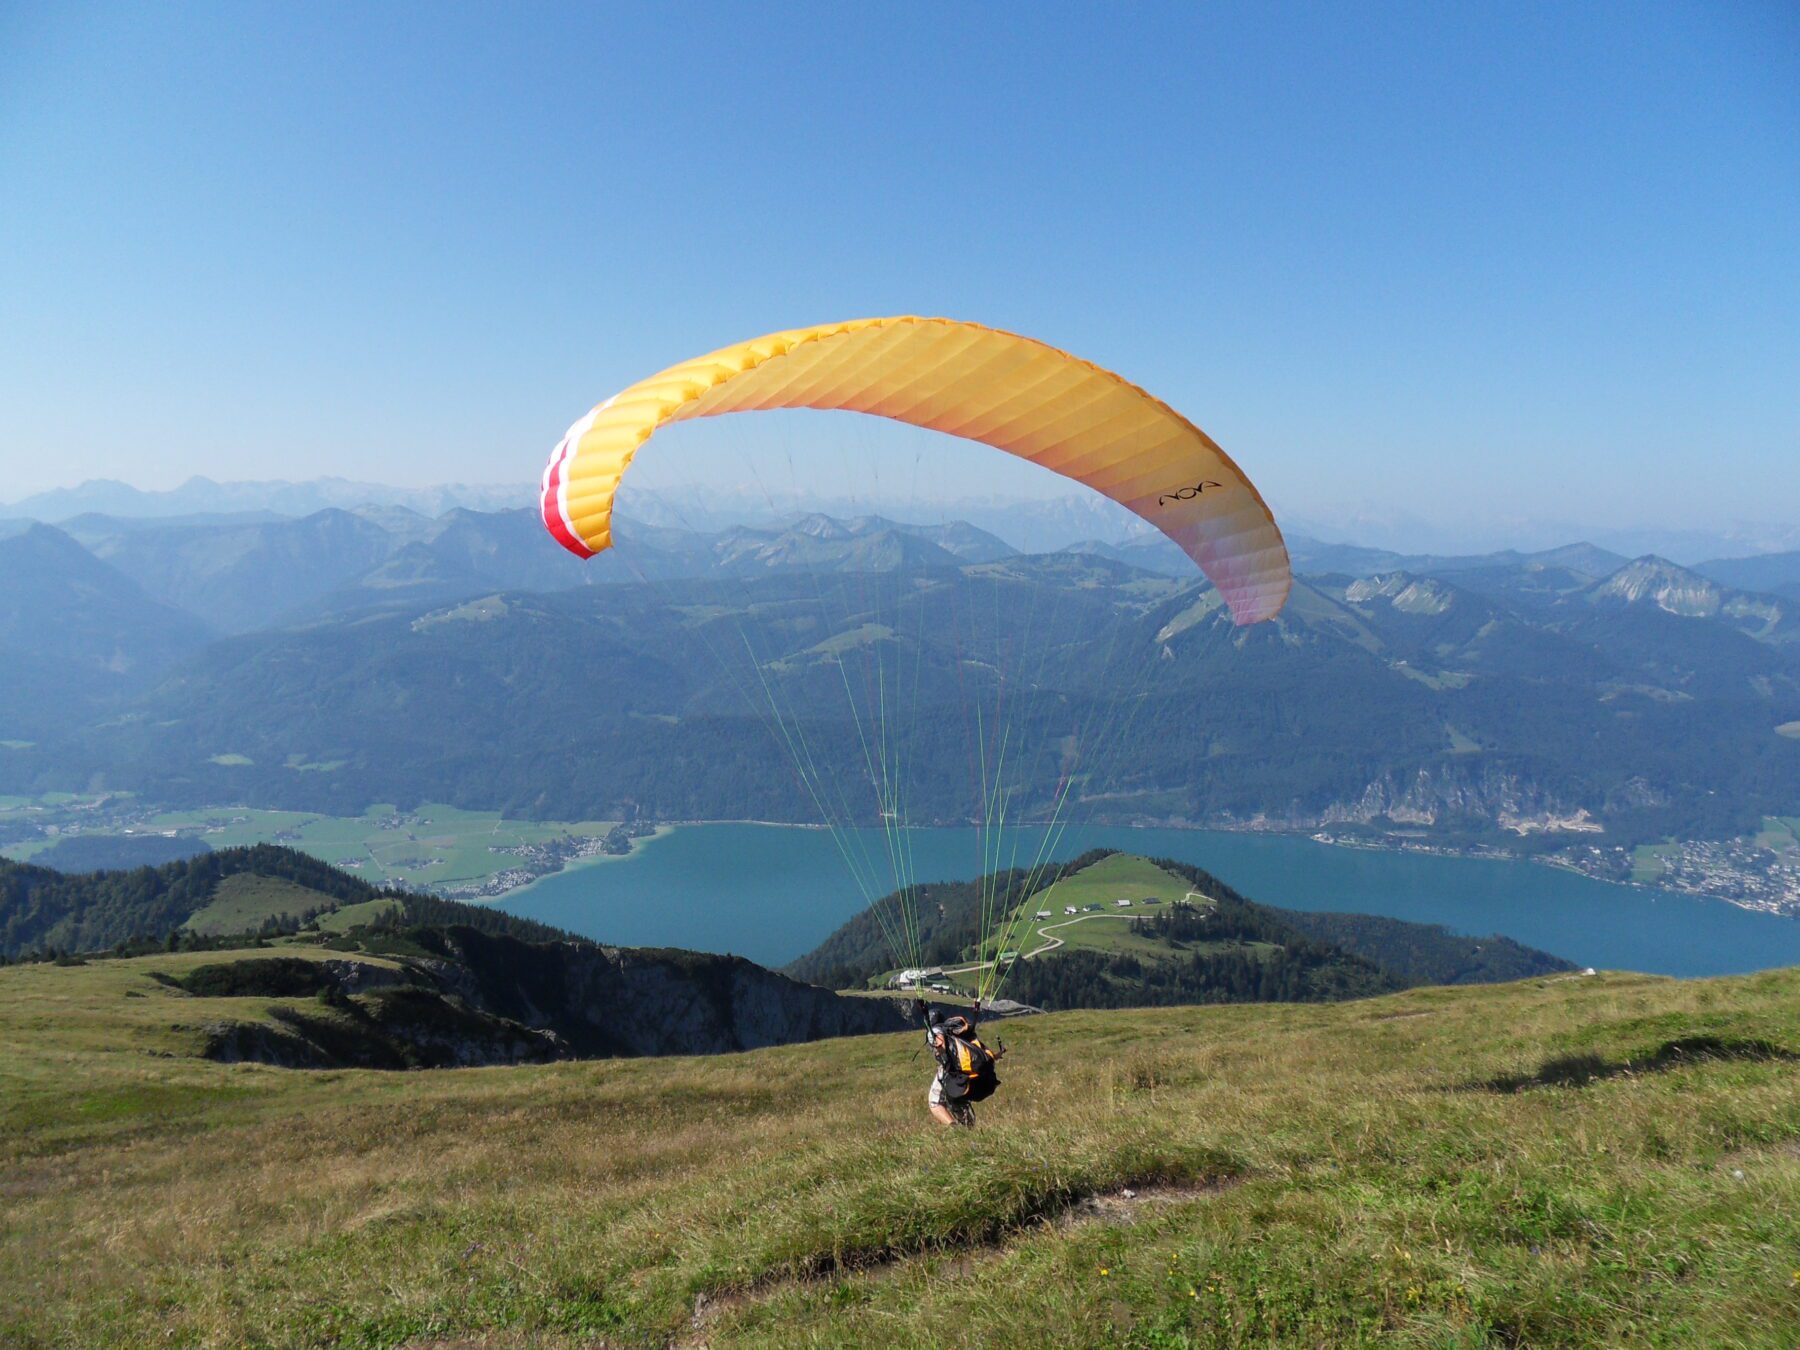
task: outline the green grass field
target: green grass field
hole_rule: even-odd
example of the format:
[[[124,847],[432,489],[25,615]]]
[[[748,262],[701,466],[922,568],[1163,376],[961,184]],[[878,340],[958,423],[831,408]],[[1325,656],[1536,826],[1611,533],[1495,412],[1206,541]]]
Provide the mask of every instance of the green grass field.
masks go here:
[[[4,850],[0,850],[0,855],[17,862],[29,862],[36,855],[54,846],[56,839],[36,839],[8,845]]]
[[[265,920],[286,915],[294,918],[336,903],[327,895],[279,878],[243,873],[224,878],[219,884],[209,905],[190,916],[184,927],[193,932],[214,936],[257,932]],[[376,899],[330,909],[317,917],[318,928],[328,932],[345,932],[355,925],[368,923],[401,907],[397,900]]]
[[[1054,951],[1084,950],[1130,954],[1146,959],[1165,959],[1229,945],[1190,941],[1180,950],[1167,942],[1142,934],[1136,921],[1158,914],[1187,900],[1189,883],[1134,855],[1113,854],[1037,892],[1014,912],[1008,924],[984,946],[984,959],[990,961],[1001,951],[1020,952],[1024,959]],[[978,990],[979,970],[952,970],[944,978],[954,989],[974,995]],[[1273,951],[1273,944],[1252,943],[1250,950]],[[1204,907],[1211,902],[1199,897],[1191,903]],[[1050,917],[1039,919],[1037,913],[1050,910]]]
[[[84,798],[66,793],[50,793],[34,797],[0,794],[0,827],[19,825],[37,826],[49,822],[60,823],[71,817],[78,819],[109,800],[118,800],[116,793]],[[57,843],[56,837],[38,837],[11,842],[0,849],[0,855],[23,863]]]
[[[1005,946],[1029,954],[1061,940],[1064,948],[1128,952],[1147,957],[1166,957],[1172,953],[1168,945],[1137,934],[1135,920],[1157,914],[1182,901],[1189,891],[1189,883],[1136,856],[1115,853],[1034,894],[1014,915],[1005,932]],[[1048,910],[1052,917],[1038,920],[1036,913]],[[1074,906],[1076,916],[1064,912]]]
[[[183,926],[197,934],[215,935],[255,932],[266,919],[287,915],[295,917],[334,903],[329,896],[283,879],[246,873],[226,877],[220,881],[209,904],[194,913]]]
[[[0,970],[0,1342],[12,1346],[1131,1346],[1781,1346],[1800,1324],[1800,1070],[1800,970],[1700,983],[1615,975],[1410,993],[1337,1006],[1246,1006],[1036,1017],[1006,1024],[1005,1084],[973,1132],[946,1132],[926,1119],[915,1035],[896,1035],[719,1057],[405,1073],[301,1072],[191,1059],[209,1021],[262,1015],[268,1001],[194,999],[149,978],[217,958],[198,954]]]
[[[267,841],[285,843],[352,872],[376,885],[401,884],[416,887],[478,883],[520,863],[516,856],[492,851],[571,836],[594,837],[606,834],[617,822],[529,822],[504,820],[498,813],[466,811],[440,804],[427,804],[404,816],[389,805],[375,806],[358,818],[234,808],[161,813],[148,821],[148,829],[193,831],[215,848]]]
[[[384,803],[355,818],[235,807],[160,812],[132,819],[133,828],[142,831],[175,831],[197,837],[216,849],[262,842],[285,843],[379,885],[404,885],[416,888],[480,884],[522,862],[517,855],[493,851],[567,838],[605,836],[618,821],[544,822],[506,820],[497,812],[467,811],[441,804],[427,804],[405,814]],[[63,795],[35,799],[0,798],[0,819],[27,820],[57,810],[85,833],[107,835],[123,833],[97,820],[98,811],[81,809],[80,800]],[[8,844],[5,856],[26,862],[56,841],[41,838]]]
[[[1656,845],[1638,845],[1633,852],[1631,880],[1640,885],[1655,885],[1661,880],[1667,867],[1666,858],[1679,854],[1679,846],[1672,844]]]
[[[1800,817],[1767,817],[1755,839],[1756,844],[1780,853],[1800,851]]]
[[[341,907],[319,917],[317,925],[320,930],[330,933],[343,933],[358,925],[369,924],[388,914],[402,910],[399,900],[376,899]]]

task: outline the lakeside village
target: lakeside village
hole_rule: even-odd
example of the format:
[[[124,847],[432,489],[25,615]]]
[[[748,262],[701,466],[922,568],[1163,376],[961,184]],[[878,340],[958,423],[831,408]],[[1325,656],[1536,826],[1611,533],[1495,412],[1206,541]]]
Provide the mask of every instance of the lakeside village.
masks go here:
[[[615,826],[604,835],[567,835],[544,841],[509,846],[488,845],[489,853],[517,857],[520,862],[479,880],[426,887],[444,898],[467,901],[496,898],[546,876],[560,871],[572,863],[597,857],[625,857],[631,853],[637,839],[655,836],[656,827],[643,822],[631,822]]]
[[[1800,834],[1785,826],[1752,838],[1672,842],[1636,848],[1580,843],[1552,853],[1525,855],[1526,859],[1615,884],[1637,884],[1729,903],[1748,910],[1800,918]],[[1487,844],[1456,845],[1431,841],[1428,836],[1387,834],[1378,839],[1353,833],[1314,832],[1308,837],[1331,846],[1407,852],[1449,857],[1482,858],[1511,862],[1521,860],[1521,854]]]

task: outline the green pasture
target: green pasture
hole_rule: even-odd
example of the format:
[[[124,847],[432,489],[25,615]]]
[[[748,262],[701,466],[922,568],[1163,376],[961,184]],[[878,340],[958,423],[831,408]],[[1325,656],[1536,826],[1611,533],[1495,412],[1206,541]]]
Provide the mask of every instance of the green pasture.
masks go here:
[[[1155,915],[1184,900],[1191,885],[1140,857],[1115,853],[1037,892],[1016,911],[1003,936],[1004,949],[1030,953],[1060,937],[1067,948],[1131,953],[1149,957],[1168,957],[1168,945],[1137,934],[1135,920]],[[1039,910],[1052,911],[1048,919],[1035,918]],[[1063,912],[1069,905],[1077,908],[1077,916]],[[1144,903],[1148,898],[1160,902],[1154,905]]]
[[[1794,1344],[1800,1300],[1800,970],[1697,982],[1611,974],[1407,993],[1340,1005],[1254,1005],[1061,1014],[1009,1021],[1001,1093],[979,1107],[976,1130],[949,1132],[928,1119],[915,1033],[723,1055],[418,1072],[300,1071],[195,1058],[217,1021],[266,1020],[284,1004],[335,1017],[315,1001],[196,997],[157,981],[220,957],[195,954],[0,969],[0,1340],[14,1347],[702,1347],[1392,1347],[1775,1347]]]
[[[218,883],[210,903],[190,916],[184,927],[191,931],[208,936],[255,932],[265,920],[286,915],[296,918],[334,902],[322,893],[281,878],[242,873],[224,878]]]
[[[1760,846],[1779,852],[1784,852],[1800,850],[1800,817],[1766,817],[1756,839],[1756,843]]]
[[[1679,845],[1671,844],[1637,845],[1633,852],[1631,880],[1639,884],[1654,885],[1660,881],[1667,868],[1669,859],[1679,855]]]
[[[433,886],[478,883],[522,861],[515,855],[492,851],[573,836],[596,837],[611,831],[616,821],[536,822],[505,820],[499,813],[471,811],[432,802],[405,814],[388,804],[374,806],[357,818],[232,807],[161,813],[151,819],[150,828],[196,834],[214,848],[273,841],[295,847],[377,885]]]
[[[317,925],[320,930],[333,933],[347,932],[355,926],[372,923],[385,915],[402,909],[399,901],[390,899],[377,899],[339,907],[319,917]]]

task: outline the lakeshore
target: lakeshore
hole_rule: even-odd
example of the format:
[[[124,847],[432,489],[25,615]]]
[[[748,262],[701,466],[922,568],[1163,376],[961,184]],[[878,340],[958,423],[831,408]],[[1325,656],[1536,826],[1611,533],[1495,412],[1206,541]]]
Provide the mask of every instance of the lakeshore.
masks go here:
[[[1319,843],[1305,836],[1262,832],[1094,827],[1068,830],[1052,852],[1062,860],[1099,845],[1204,866],[1253,900],[1291,909],[1359,912],[1437,924],[1474,937],[1500,933],[1583,965],[1673,975],[1713,975],[1800,963],[1800,921],[1656,888],[1605,881],[1519,859],[1471,858]],[[763,825],[683,825],[615,867],[558,873],[494,902],[510,911],[610,943],[732,952],[774,966],[808,951],[872,899],[851,879],[834,836],[822,830]],[[976,829],[940,828],[909,831],[914,881],[966,879],[985,871]],[[1028,865],[1043,836],[1041,831],[1017,830],[1002,865]],[[850,832],[853,857],[884,858],[883,831]]]

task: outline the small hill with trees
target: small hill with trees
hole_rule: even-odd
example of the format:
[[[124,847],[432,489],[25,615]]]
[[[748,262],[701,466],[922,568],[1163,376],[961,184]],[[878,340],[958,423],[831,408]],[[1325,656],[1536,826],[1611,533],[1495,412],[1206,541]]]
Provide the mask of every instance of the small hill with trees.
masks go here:
[[[953,970],[994,959],[1004,949],[1020,953],[1000,982],[1004,996],[1047,1009],[1264,1001],[1323,1001],[1372,995],[1415,985],[1495,982],[1574,969],[1567,961],[1502,937],[1467,938],[1439,927],[1355,914],[1297,913],[1254,903],[1200,867],[1096,849],[1052,870],[1041,886],[1024,872],[999,874],[983,881],[921,887],[913,904],[919,916],[924,963]],[[784,968],[798,978],[847,987],[883,982],[895,964],[874,908],[850,920],[815,950]],[[980,917],[983,893],[999,896],[997,911],[1010,916],[1001,933],[981,948]]]

